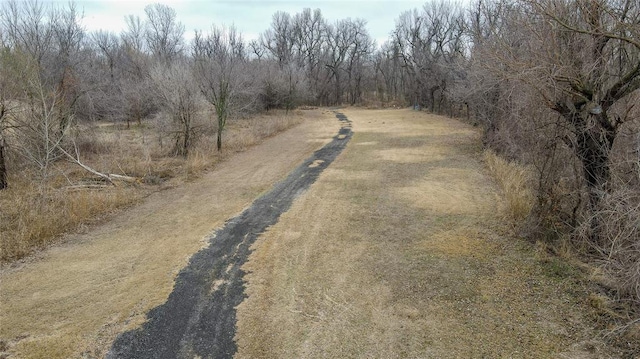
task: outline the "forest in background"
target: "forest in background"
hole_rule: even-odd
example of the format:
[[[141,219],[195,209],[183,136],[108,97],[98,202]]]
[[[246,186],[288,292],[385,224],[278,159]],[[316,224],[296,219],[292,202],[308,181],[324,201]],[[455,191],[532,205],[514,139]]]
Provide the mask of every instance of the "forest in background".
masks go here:
[[[485,147],[528,169],[527,181],[534,194],[531,209],[516,215],[520,234],[546,245],[552,252],[579,257],[602,273],[594,279],[611,299],[612,317],[620,323],[619,332],[640,325],[640,81],[640,3],[636,0],[476,0],[466,7],[445,1],[428,1],[423,7],[403,12],[385,44],[376,44],[368,33],[366,20],[348,18],[335,21],[324,18],[320,9],[304,9],[294,15],[278,11],[260,38],[246,42],[236,28],[216,26],[196,32],[191,42],[185,41],[185,28],[172,8],[160,4],[148,5],[144,17],[127,16],[127,29],[119,34],[104,31],[86,32],[79,23],[83,11],[72,3],[64,6],[34,1],[3,1],[0,13],[0,190],[5,199],[0,217],[3,226],[24,221],[25,212],[7,210],[8,197],[36,193],[35,202],[24,205],[37,217],[52,198],[68,197],[69,186],[78,197],[77,181],[66,163],[99,180],[98,193],[106,191],[102,184],[117,187],[142,179],[154,184],[168,166],[213,156],[226,145],[225,129],[258,114],[278,112],[287,115],[301,106],[409,106],[464,119],[483,128]],[[135,152],[125,140],[118,151],[94,133],[96,124],[109,123],[137,131]],[[138,156],[145,162],[127,166],[127,156]],[[96,159],[109,151],[115,158],[108,163]],[[160,159],[166,164],[162,169],[146,163]],[[23,250],[9,260],[27,254]],[[8,244],[3,241],[3,259]]]

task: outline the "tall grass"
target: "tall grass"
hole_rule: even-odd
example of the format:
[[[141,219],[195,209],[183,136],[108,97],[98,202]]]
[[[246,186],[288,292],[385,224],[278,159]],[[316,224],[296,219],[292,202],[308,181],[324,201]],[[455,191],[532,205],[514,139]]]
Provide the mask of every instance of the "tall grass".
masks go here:
[[[527,168],[520,164],[515,162],[510,162],[499,156],[493,151],[489,150],[485,150],[484,155],[484,159],[491,174],[495,179],[499,185],[505,197],[507,205],[507,214],[515,223],[519,223],[528,217],[535,203],[535,197],[534,192],[530,184],[530,172]]]
[[[287,115],[279,111],[275,111],[269,114],[241,120],[226,134],[226,147],[234,151],[243,150],[260,142],[264,139],[272,136],[301,122],[301,112],[297,111],[295,113]]]
[[[154,190],[155,186],[171,179],[176,183],[197,177],[234,152],[242,151],[259,143],[264,139],[300,123],[303,117],[300,112],[287,114],[276,112],[231,122],[224,134],[223,152],[215,150],[213,139],[203,136],[187,158],[170,156],[156,139],[159,135],[152,126],[133,126],[129,129],[107,126],[92,128],[89,136],[82,137],[76,142],[82,151],[84,162],[104,172],[140,177],[144,180],[135,186],[127,185],[100,188],[90,185],[75,186],[93,179],[76,167],[64,162],[56,164],[58,171],[49,178],[46,183],[39,183],[28,169],[12,174],[9,188],[0,192],[0,262],[9,262],[25,257],[36,250],[60,241],[64,233],[75,230],[118,209],[136,202]]]
[[[142,196],[134,188],[115,187],[96,190],[73,190],[60,188],[37,186],[26,181],[19,182],[0,194],[0,207],[2,211],[0,215],[0,260],[4,262],[21,258],[29,254],[35,249],[44,247],[57,241],[60,234],[77,228],[105,214],[132,203]]]

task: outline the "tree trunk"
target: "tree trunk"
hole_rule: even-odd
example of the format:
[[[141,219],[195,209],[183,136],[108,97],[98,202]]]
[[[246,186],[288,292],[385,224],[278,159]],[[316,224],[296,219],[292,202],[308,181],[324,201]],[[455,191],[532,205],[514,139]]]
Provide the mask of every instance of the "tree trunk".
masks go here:
[[[335,95],[336,100],[334,101],[336,101],[335,105],[339,106],[341,103],[342,102],[341,97],[341,87],[340,78],[336,69],[335,76],[335,81],[336,79],[335,85],[336,97]]]
[[[190,138],[191,131],[190,124],[190,120],[186,119],[185,122],[185,127],[184,138],[182,154],[185,157],[187,157],[189,152],[190,144],[191,139]]]
[[[468,102],[464,102],[465,107],[466,111],[466,117],[468,122],[470,122],[470,111],[469,104]]]
[[[616,136],[616,128],[607,129],[597,125],[589,125],[588,115],[574,114],[573,122],[576,126],[577,141],[575,151],[577,156],[581,163],[589,194],[591,211],[596,211],[599,207],[602,195],[610,189],[609,183],[611,178],[609,157],[612,146]],[[603,122],[608,122],[606,115],[602,114]],[[597,124],[600,121],[595,120]]]
[[[430,89],[430,101],[431,101],[430,105],[431,109],[431,113],[435,113],[435,107],[436,103],[435,96],[435,92],[438,90],[439,86],[435,86]]]
[[[222,142],[222,133],[226,124],[226,119],[224,118],[225,114],[223,113],[224,109],[220,108],[216,108],[217,114],[218,125],[217,136],[217,150],[221,152]],[[221,106],[223,105],[218,105]]]
[[[5,149],[4,140],[0,138],[0,190],[6,189],[8,187],[7,176],[7,172],[5,158]]]
[[[224,112],[223,114],[224,109],[218,107],[216,108],[217,114],[218,123],[217,138],[217,150],[221,152],[222,142],[222,132],[226,124],[226,120],[224,117]]]
[[[600,202],[602,193],[607,192],[608,187],[608,183],[610,179],[610,171],[608,158],[609,154],[610,144],[602,140],[596,139],[589,133],[584,133],[579,135],[578,140],[578,151],[577,155],[581,162],[589,193],[592,210],[597,210]]]
[[[589,215],[591,216],[590,227],[591,231],[590,238],[594,243],[599,243],[602,239],[601,230],[601,222],[596,214],[600,210],[604,194],[610,191],[611,170],[609,158],[611,149],[617,133],[617,127],[607,127],[600,125],[603,123],[610,123],[605,113],[597,115],[587,115],[579,113],[575,113],[571,115],[570,121],[574,124],[577,136],[574,151],[581,163],[589,198]],[[589,121],[591,116],[593,121]]]

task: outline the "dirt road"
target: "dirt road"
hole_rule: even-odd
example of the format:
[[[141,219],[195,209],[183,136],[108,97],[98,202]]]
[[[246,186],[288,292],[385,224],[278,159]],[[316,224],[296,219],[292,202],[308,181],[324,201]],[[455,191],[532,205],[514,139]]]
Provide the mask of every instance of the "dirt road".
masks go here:
[[[165,302],[172,290],[176,276],[194,253],[205,247],[211,234],[229,219],[238,215],[258,197],[282,179],[316,150],[329,143],[341,126],[330,111],[305,111],[306,120],[300,125],[232,157],[201,178],[178,188],[155,193],[140,205],[120,213],[108,223],[88,229],[85,233],[70,236],[65,244],[48,249],[35,258],[0,270],[0,356],[7,354],[14,358],[100,358],[104,356],[119,333],[140,327],[149,311]]]
[[[235,308],[245,299],[243,279],[244,272],[239,269],[246,261],[249,255],[249,248],[268,227],[275,224],[280,216],[288,210],[295,199],[306,191],[315,181],[325,168],[330,165],[346,146],[352,134],[350,121],[338,112],[336,117],[342,122],[342,127],[333,140],[314,153],[267,193],[260,197],[238,216],[230,220],[210,238],[208,246],[194,255],[186,268],[182,269],[178,275],[174,288],[166,303],[152,310],[142,328],[120,335],[106,358],[158,359],[165,358],[230,358],[238,351],[234,341],[236,318]]]
[[[110,222],[69,239],[66,244],[49,250],[36,259],[1,271],[1,350],[10,357],[31,358],[104,357],[110,349],[112,358],[129,357],[348,358],[608,358],[607,348],[594,337],[579,287],[564,271],[549,273],[532,247],[511,237],[502,216],[502,197],[484,170],[478,130],[453,120],[408,110],[371,111],[350,109],[342,111],[353,124],[353,137],[338,158],[312,158],[312,153],[327,144],[349,138],[350,131],[334,137],[341,127],[333,112],[319,110],[308,113],[309,121],[228,160],[203,178],[176,189],[156,194],[139,207],[126,211]],[[288,176],[300,179],[305,168],[319,177],[310,188],[272,185]],[[272,204],[278,208],[258,224],[250,221],[263,215]],[[279,197],[296,201],[277,204]]]

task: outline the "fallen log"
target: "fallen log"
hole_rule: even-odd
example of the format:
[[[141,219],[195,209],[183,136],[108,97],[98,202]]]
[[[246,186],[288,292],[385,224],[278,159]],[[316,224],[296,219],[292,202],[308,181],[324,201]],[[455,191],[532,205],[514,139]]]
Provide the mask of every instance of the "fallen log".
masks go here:
[[[77,147],[75,147],[76,156],[72,155],[61,147],[59,147],[60,151],[72,162],[76,164],[84,169],[88,172],[97,176],[103,179],[112,185],[117,186],[116,181],[120,181],[132,184],[141,182],[141,178],[123,175],[103,173],[96,170],[81,162],[79,153]]]

